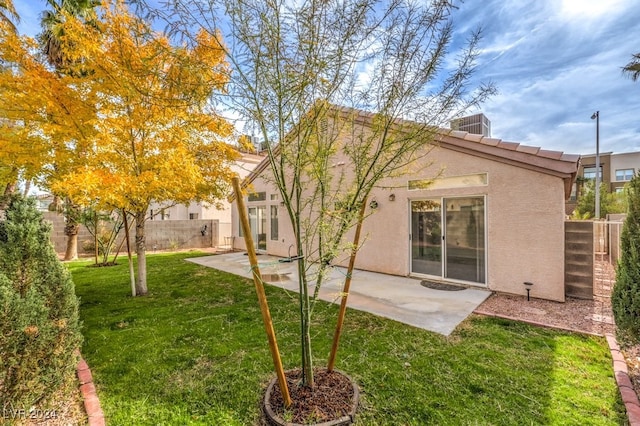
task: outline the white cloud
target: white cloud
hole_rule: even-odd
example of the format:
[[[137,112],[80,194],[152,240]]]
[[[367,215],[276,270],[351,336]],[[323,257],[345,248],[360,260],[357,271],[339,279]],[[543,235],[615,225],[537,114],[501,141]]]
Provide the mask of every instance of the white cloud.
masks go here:
[[[615,14],[619,11],[624,9],[626,5],[633,6],[631,2],[623,0],[609,0],[605,1],[599,0],[562,0],[560,4],[560,16],[564,17],[568,20],[581,20],[585,19],[590,20],[598,19],[608,15]]]
[[[640,149],[640,82],[633,83],[622,75],[621,70],[634,53],[640,53],[640,8],[637,0],[539,0],[528,2],[516,0],[463,1],[453,16],[455,28],[452,53],[465,42],[471,30],[481,26],[485,31],[474,82],[491,81],[496,84],[500,93],[484,105],[482,111],[492,120],[493,137],[574,153],[588,154],[594,150],[594,124],[589,116],[598,109],[601,114],[601,140],[604,151],[623,152]],[[22,33],[34,35],[39,31],[39,14],[46,2],[20,1],[15,2],[23,21],[19,27]],[[366,84],[372,70],[364,68],[359,75],[359,84]]]
[[[621,69],[640,48],[635,35],[640,34],[640,10],[632,0],[595,1],[579,0],[522,2],[514,0],[489,0],[484,2],[464,2],[454,17],[457,27],[467,31],[479,25],[484,28],[484,38],[475,81],[494,81],[500,93],[485,104],[482,109],[492,122],[493,137],[574,153],[587,153],[595,151],[595,125],[590,117],[595,110],[601,110],[601,139],[604,151],[624,152],[640,148],[640,83],[633,83],[622,75]],[[456,34],[458,43],[465,37],[462,31]]]

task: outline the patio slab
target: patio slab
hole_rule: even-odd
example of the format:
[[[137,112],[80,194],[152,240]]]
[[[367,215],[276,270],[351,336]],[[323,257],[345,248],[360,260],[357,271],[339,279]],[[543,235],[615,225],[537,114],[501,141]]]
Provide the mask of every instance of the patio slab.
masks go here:
[[[492,293],[488,290],[477,288],[469,288],[457,291],[435,290],[422,286],[420,279],[388,275],[366,271],[356,270],[353,274],[348,304],[349,308],[360,310],[434,332],[447,336]],[[297,267],[296,262],[282,263],[280,258],[261,254],[258,258],[261,273],[267,283],[292,291],[298,291]],[[188,261],[251,279],[251,269],[248,257],[245,253],[230,253],[187,259]],[[340,267],[333,267],[320,292],[320,299],[334,303],[340,303],[340,296],[347,269]]]

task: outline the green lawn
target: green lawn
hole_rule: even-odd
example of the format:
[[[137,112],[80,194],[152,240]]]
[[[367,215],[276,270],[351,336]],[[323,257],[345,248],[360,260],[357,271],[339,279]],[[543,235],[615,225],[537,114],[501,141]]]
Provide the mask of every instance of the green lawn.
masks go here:
[[[91,367],[108,425],[248,425],[257,423],[261,392],[273,374],[271,360],[253,284],[246,279],[186,262],[182,259],[199,253],[148,255],[149,297],[131,298],[126,260],[116,267],[94,268],[83,262],[69,263],[80,299],[85,341],[82,352]],[[347,314],[337,367],[351,375],[361,386],[362,398],[357,425],[539,425],[543,424],[608,425],[625,424],[625,416],[612,373],[610,356],[604,339],[548,330],[499,319],[470,317],[449,338],[351,309]],[[293,295],[268,285],[267,293],[285,368],[298,367],[297,306]],[[317,366],[326,363],[338,307],[323,303],[316,308],[314,346]]]

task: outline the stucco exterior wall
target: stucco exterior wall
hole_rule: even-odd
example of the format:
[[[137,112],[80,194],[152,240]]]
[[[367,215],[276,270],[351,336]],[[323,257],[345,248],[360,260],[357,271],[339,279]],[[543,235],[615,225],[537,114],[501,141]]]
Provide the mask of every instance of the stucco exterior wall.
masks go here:
[[[371,212],[363,228],[363,243],[355,266],[360,269],[404,276],[411,275],[410,227],[410,201],[429,198],[472,196],[485,196],[486,231],[486,287],[495,291],[526,295],[524,281],[535,283],[530,293],[534,297],[564,301],[564,183],[561,178],[484,158],[437,147],[427,156],[432,166],[412,168],[421,171],[383,182],[380,187],[391,187],[395,189],[375,189],[370,197],[378,202],[378,208]],[[270,200],[270,194],[277,193],[272,185],[259,178],[253,181],[253,191],[267,191],[267,201],[247,203],[248,207],[255,205],[277,205],[279,209],[279,241],[270,241],[269,220],[267,220],[267,253],[279,256],[287,256],[289,247],[294,244],[293,233],[284,208],[279,205],[279,200]],[[427,179],[435,176],[442,170],[441,178],[486,172],[488,179],[487,185],[431,190],[407,190],[408,179]],[[236,248],[244,249],[244,239],[238,237],[237,212],[234,205],[233,219]],[[390,202],[389,195],[393,193],[395,200]],[[267,169],[262,173],[272,173]]]
[[[372,195],[378,201],[379,207],[369,218],[364,227],[367,240],[358,255],[358,268],[399,275],[408,275],[410,271],[409,235],[410,231],[410,201],[428,198],[471,196],[485,196],[487,259],[487,287],[492,290],[516,294],[527,294],[523,282],[533,282],[532,296],[564,302],[564,188],[562,179],[490,160],[444,149],[436,149],[429,156],[435,165],[424,170],[420,175],[397,179],[390,186],[404,184],[401,188],[374,191]],[[431,190],[407,190],[406,180],[435,175],[442,166],[442,177],[458,176],[487,172],[488,184],[484,186]],[[395,194],[395,201],[388,201],[391,193]]]

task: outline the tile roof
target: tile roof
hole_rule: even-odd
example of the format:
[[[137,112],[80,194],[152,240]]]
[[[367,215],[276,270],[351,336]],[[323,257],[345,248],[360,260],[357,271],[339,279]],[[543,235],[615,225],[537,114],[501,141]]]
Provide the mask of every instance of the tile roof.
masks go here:
[[[565,195],[568,197],[571,190],[571,186],[577,174],[580,156],[557,151],[545,150],[539,147],[523,145],[516,142],[510,142],[457,130],[439,129],[436,136],[436,144],[443,148],[457,151],[531,170],[560,177],[565,180]],[[355,111],[358,122],[369,123],[375,115],[365,111],[333,106],[339,114],[352,120]],[[243,182],[244,187],[252,181],[269,165],[269,161],[266,157]],[[404,125],[409,124],[418,124],[407,120],[397,120],[398,124]],[[273,151],[277,155],[279,146]]]
[[[471,154],[475,154],[527,168],[534,168],[542,172],[549,172],[556,175],[571,175],[577,172],[580,155],[568,154],[560,151],[546,150],[539,147],[525,145],[515,142],[511,142],[469,133],[462,131],[442,129],[438,139],[441,146],[445,148],[456,148],[467,151]]]

